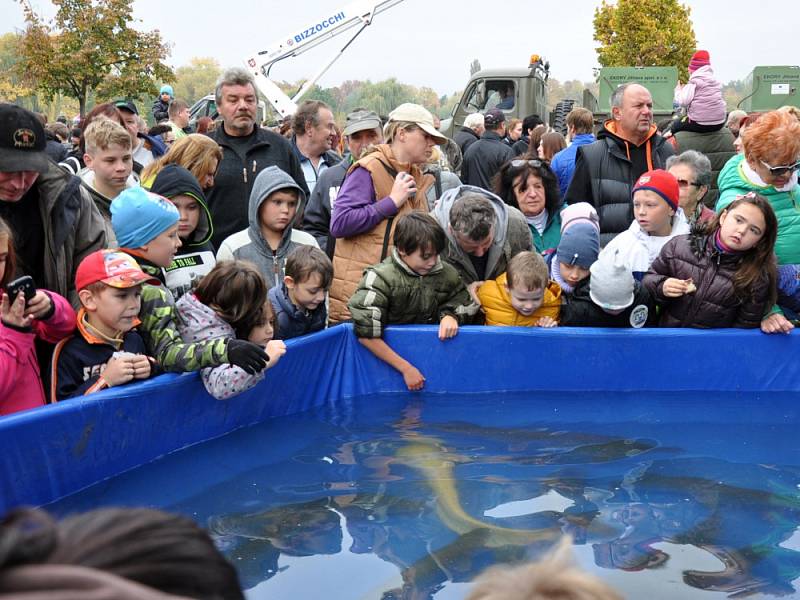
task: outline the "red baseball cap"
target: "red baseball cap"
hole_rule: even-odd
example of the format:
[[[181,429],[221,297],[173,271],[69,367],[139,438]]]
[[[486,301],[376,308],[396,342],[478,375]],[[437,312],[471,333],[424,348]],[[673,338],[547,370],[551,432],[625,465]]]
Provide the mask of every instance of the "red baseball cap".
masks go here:
[[[134,258],[127,254],[116,250],[106,249],[94,252],[83,259],[77,270],[75,281],[77,290],[79,291],[96,282],[102,282],[112,287],[123,289],[133,287],[143,283],[160,284],[158,279],[150,276],[144,272]]]

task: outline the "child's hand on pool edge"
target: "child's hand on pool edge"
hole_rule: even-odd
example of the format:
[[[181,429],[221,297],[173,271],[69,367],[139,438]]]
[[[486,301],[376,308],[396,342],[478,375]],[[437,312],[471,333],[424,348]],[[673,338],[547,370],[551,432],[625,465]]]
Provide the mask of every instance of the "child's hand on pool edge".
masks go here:
[[[405,384],[410,391],[417,391],[423,389],[425,378],[417,368],[410,364],[401,371]]]
[[[448,339],[454,337],[458,331],[458,322],[452,315],[446,315],[440,320],[440,324],[438,336],[440,340]]]
[[[269,362],[266,368],[270,368],[274,366],[286,352],[285,342],[281,340],[272,340],[267,342],[265,350],[269,358]]]

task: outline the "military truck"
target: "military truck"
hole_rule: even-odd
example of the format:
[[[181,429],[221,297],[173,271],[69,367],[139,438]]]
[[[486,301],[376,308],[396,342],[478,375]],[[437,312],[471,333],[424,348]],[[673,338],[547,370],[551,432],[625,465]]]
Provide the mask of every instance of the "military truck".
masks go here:
[[[468,115],[477,112],[485,113],[489,109],[500,107],[506,115],[507,120],[513,118],[523,118],[527,115],[535,113],[544,117],[547,112],[547,80],[549,76],[549,63],[544,61],[539,55],[531,55],[528,68],[482,69],[473,74],[464,89],[464,93],[454,107],[450,118],[442,120],[440,131],[451,138],[459,129]]]
[[[745,80],[745,97],[738,103],[737,107],[748,112],[763,112],[777,109],[785,105],[794,106],[800,108],[800,66],[756,66]]]
[[[528,69],[513,68],[480,70],[471,77],[460,100],[454,106],[451,118],[442,121],[440,130],[450,137],[461,127],[469,114],[477,112],[485,113],[489,109],[499,107],[503,109],[507,119],[524,117],[530,114],[538,114],[556,130],[566,135],[566,116],[577,103],[571,99],[560,101],[548,114],[547,107],[547,82],[549,75],[549,63],[544,61],[537,55],[532,55]],[[606,67],[599,71],[599,100],[588,89],[584,91],[581,105],[593,112],[596,124],[602,123],[610,114],[610,96],[621,83],[637,82],[648,88],[653,96],[655,119],[666,118],[672,116],[674,89],[679,78],[676,67]]]

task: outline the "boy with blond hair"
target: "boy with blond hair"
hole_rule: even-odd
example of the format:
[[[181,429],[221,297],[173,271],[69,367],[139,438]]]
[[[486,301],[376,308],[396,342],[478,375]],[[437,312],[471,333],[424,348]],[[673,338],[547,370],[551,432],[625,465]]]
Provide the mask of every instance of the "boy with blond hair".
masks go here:
[[[555,327],[558,323],[561,301],[561,288],[556,282],[549,279],[547,266],[543,258],[536,252],[524,251],[514,256],[508,264],[507,272],[495,279],[483,283],[477,291],[478,298],[485,314],[487,325],[542,327]]]
[[[84,132],[85,146],[84,161],[87,167],[78,173],[84,186],[90,193],[96,205],[108,223],[111,219],[110,204],[125,189],[136,184],[131,177],[133,161],[131,138],[127,129],[106,117],[94,119]]]
[[[497,566],[489,569],[476,579],[475,585],[466,600],[622,600],[622,596],[594,575],[585,572],[573,564],[571,557],[571,537],[565,536],[554,549],[537,562],[513,566]]]

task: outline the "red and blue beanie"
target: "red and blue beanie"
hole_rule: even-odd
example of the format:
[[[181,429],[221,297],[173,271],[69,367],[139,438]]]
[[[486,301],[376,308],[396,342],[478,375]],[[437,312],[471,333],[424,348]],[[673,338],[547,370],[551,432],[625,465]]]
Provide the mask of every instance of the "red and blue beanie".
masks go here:
[[[708,51],[702,50],[697,50],[692,56],[687,70],[691,73],[704,66],[710,66],[710,56]]]
[[[676,211],[678,210],[680,193],[678,181],[672,174],[664,170],[658,169],[649,171],[641,175],[634,185],[632,192],[632,197],[638,190],[649,190],[655,192],[660,196]]]

